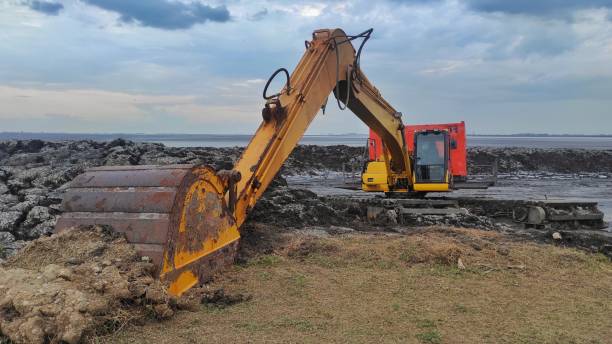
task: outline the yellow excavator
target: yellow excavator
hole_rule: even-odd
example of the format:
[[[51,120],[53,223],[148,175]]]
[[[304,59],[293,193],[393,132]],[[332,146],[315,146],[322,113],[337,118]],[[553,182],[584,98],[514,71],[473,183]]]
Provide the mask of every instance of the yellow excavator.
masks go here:
[[[75,226],[99,224],[112,225],[116,231],[123,233],[141,255],[149,257],[158,267],[159,278],[167,284],[171,294],[179,295],[195,285],[203,283],[219,271],[233,262],[240,236],[239,229],[321,108],[326,104],[328,96],[333,92],[341,108],[347,107],[384,141],[383,164],[372,164],[383,171],[372,171],[364,177],[384,175],[385,191],[402,192],[414,192],[414,179],[411,160],[407,152],[401,115],[381,95],[362,72],[359,65],[362,48],[372,33],[372,28],[358,35],[350,36],[340,29],[315,30],[311,40],[305,42],[305,52],[292,74],[282,67],[270,77],[263,92],[266,102],[262,112],[263,121],[233,169],[217,172],[209,166],[177,165],[161,166],[126,166],[93,168],[76,177],[66,191],[63,202],[64,212],[56,224],[56,231]],[[283,73],[287,82],[279,93],[268,95],[267,90],[274,77]],[[360,38],[361,44],[356,51],[352,42]]]

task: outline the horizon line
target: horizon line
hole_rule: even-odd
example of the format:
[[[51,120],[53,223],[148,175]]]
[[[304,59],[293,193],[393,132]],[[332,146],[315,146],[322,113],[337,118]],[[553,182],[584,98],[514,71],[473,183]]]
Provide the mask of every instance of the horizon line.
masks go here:
[[[231,136],[247,136],[252,137],[255,133],[247,134],[226,133],[228,134],[197,133],[147,133],[106,132],[102,133],[88,132],[55,132],[33,131],[1,131],[0,136],[11,135],[61,135],[72,136],[77,135],[100,136],[187,136],[210,136],[214,137]],[[575,134],[565,133],[561,134],[555,133],[520,133],[500,134],[478,133],[466,133],[467,136],[483,137],[487,136],[496,137],[612,137],[612,134]],[[350,133],[331,134],[333,133],[321,134],[305,134],[302,136],[360,136],[367,137],[369,134],[349,132]]]

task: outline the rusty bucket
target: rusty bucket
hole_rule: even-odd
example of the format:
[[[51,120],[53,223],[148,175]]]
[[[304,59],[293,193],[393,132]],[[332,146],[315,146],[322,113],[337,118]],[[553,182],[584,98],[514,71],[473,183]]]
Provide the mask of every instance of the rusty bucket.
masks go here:
[[[179,295],[196,284],[204,282],[221,269],[232,263],[237,249],[239,233],[225,196],[228,186],[227,180],[217,175],[213,169],[207,166],[179,165],[162,166],[126,166],[93,168],[76,177],[67,190],[62,204],[64,212],[56,224],[56,231],[76,226],[91,225],[110,225],[117,231],[125,234],[128,241],[133,244],[140,255],[149,257],[156,266],[159,278],[167,283],[171,294]]]

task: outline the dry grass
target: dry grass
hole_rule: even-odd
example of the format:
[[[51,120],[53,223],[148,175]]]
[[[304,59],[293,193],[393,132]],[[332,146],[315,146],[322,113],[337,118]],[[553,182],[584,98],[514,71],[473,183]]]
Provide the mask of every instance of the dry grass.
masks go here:
[[[496,233],[467,230],[438,229],[412,235],[354,235],[326,238],[307,237],[293,234],[270,254],[253,257],[245,264],[238,266],[214,283],[213,287],[222,287],[228,292],[250,293],[253,297],[250,301],[224,308],[202,306],[198,312],[181,312],[169,321],[129,327],[117,335],[99,341],[117,343],[231,343],[262,342],[277,343],[375,343],[379,342],[424,343],[610,343],[612,334],[612,264],[607,258],[570,249],[511,241]],[[456,267],[460,257],[466,269]]]

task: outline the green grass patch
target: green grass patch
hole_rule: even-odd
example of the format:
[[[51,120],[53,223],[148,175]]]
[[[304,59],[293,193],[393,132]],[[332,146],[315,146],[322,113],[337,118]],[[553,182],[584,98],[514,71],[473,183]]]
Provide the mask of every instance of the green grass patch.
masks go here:
[[[306,281],[306,276],[301,274],[300,274],[293,276],[292,279],[293,286],[300,289],[305,287],[307,282]]]
[[[435,328],[436,326],[435,322],[431,320],[426,319],[422,319],[417,321],[417,327],[424,329],[431,328]]]
[[[282,262],[282,258],[279,256],[271,254],[267,255],[263,255],[256,258],[252,260],[248,263],[249,266],[270,267],[272,267],[278,265]]]
[[[425,343],[437,344],[442,343],[442,337],[440,333],[435,329],[433,329],[426,332],[420,333],[416,335],[416,337],[420,342]]]
[[[417,248],[415,246],[409,245],[400,253],[399,257],[398,257],[400,261],[407,263],[414,263],[417,252]]]

